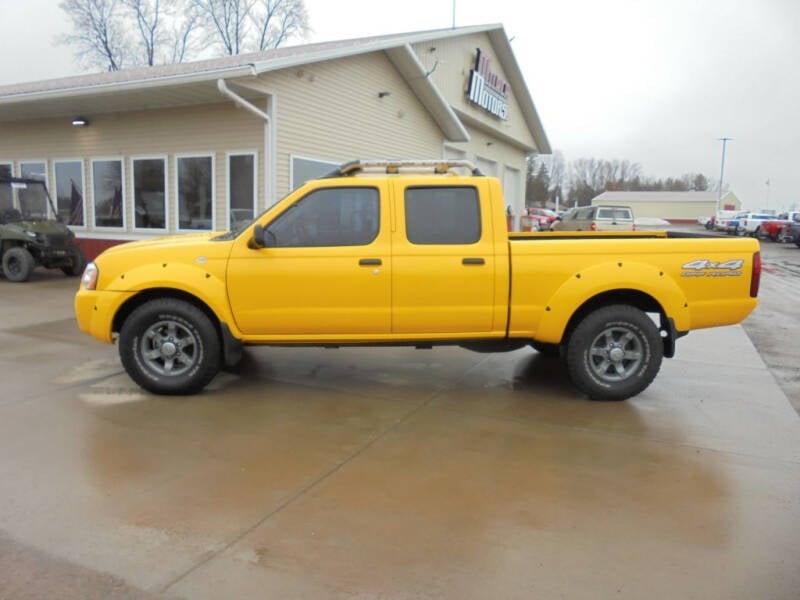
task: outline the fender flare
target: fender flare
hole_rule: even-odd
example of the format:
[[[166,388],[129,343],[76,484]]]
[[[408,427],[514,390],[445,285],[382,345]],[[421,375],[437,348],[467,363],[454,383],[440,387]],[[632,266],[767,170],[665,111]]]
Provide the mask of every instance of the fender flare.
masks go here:
[[[624,303],[625,294],[631,297],[645,295],[653,300],[667,319],[672,319],[676,331],[689,331],[690,320],[687,300],[683,291],[665,271],[653,265],[621,259],[617,261],[602,263],[580,271],[564,282],[548,301],[536,334],[537,341],[559,344],[571,321],[587,304],[603,296],[609,296],[609,303]]]

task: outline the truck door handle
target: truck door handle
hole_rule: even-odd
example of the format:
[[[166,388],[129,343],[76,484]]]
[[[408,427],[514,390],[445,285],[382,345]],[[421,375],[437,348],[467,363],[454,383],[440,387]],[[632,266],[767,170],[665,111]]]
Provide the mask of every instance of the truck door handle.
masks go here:
[[[465,258],[462,260],[462,264],[467,265],[484,265],[486,261],[482,258]]]
[[[382,265],[382,260],[377,258],[363,258],[359,260],[359,266],[378,266]]]

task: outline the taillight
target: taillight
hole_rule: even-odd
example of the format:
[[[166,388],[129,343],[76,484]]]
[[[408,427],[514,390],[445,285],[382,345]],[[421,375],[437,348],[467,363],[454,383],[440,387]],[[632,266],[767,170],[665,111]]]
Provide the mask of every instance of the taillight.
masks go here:
[[[750,291],[750,296],[754,298],[758,296],[762,266],[760,252],[756,252],[753,256],[752,267],[752,273]]]
[[[593,221],[590,226],[590,230],[592,231],[596,231],[597,230],[597,226],[596,222]]]

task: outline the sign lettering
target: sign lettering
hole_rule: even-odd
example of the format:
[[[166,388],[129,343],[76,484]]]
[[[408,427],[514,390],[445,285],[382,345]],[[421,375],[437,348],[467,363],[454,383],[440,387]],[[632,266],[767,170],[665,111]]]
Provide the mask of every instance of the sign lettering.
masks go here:
[[[478,48],[474,68],[470,72],[468,91],[468,99],[488,112],[504,120],[508,119],[508,93],[510,89],[510,84],[491,70],[491,59]]]

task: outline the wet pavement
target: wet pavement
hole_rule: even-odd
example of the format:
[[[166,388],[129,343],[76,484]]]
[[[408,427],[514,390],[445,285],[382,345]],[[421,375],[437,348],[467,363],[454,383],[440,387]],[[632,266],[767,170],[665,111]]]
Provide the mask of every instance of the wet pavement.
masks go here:
[[[139,390],[122,371],[115,350],[79,333],[72,319],[71,300],[77,281],[39,271],[29,284],[0,283],[0,369],[4,378],[0,411],[0,598],[459,598],[687,598],[798,599],[800,592],[800,420],[741,326],[694,332],[679,342],[676,359],[666,361],[654,384],[637,398],[621,403],[591,403],[573,390],[558,362],[528,350],[483,356],[458,349],[249,349],[239,374],[224,373],[201,395],[184,398],[156,397]]]

